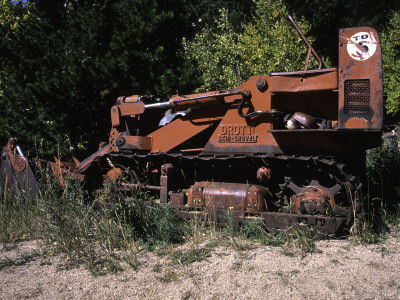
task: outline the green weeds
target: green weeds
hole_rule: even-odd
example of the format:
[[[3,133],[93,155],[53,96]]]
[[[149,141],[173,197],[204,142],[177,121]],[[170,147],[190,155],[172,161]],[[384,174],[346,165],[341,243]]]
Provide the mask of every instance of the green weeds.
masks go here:
[[[166,270],[162,275],[156,277],[160,282],[164,283],[175,282],[179,281],[179,275],[175,270],[169,269],[170,270]]]
[[[362,198],[363,202],[364,214],[362,218],[355,227],[355,240],[360,243],[365,244],[371,244],[379,242],[390,227],[400,225],[400,150],[397,139],[391,145],[384,143],[381,147],[373,149],[368,153],[366,166],[367,168],[367,188],[366,195]]]
[[[200,249],[179,250],[174,252],[172,258],[172,264],[177,264],[188,265],[194,262],[200,262],[204,260],[210,256],[211,249],[209,248],[198,248]]]
[[[24,253],[18,256],[17,258],[13,259],[8,258],[6,255],[2,255],[4,256],[0,259],[0,270],[1,270],[7,267],[14,266],[21,266],[26,264],[30,262],[40,255],[40,254],[35,251],[30,252],[32,253]]]
[[[288,245],[293,244],[300,250],[302,257],[305,257],[308,253],[312,253],[317,250],[315,241],[318,237],[317,230],[315,227],[309,227],[305,225],[301,225],[296,223],[290,227],[290,229],[287,233],[288,239]]]
[[[9,242],[14,242],[32,237],[34,237],[37,230],[35,219],[39,210],[32,202],[23,203],[22,201],[7,193],[7,190],[4,189],[1,194],[0,203],[0,242],[4,243]]]
[[[400,149],[397,138],[393,144],[384,143],[381,147],[370,150],[367,156],[367,175],[369,183],[369,189],[368,194],[371,206],[382,207],[382,208],[392,210],[392,208],[398,206],[400,195]]]
[[[69,264],[82,263],[94,274],[113,273],[121,271],[123,262],[135,270],[139,267],[137,252],[143,249],[153,249],[183,241],[184,231],[184,223],[169,207],[152,205],[152,200],[142,191],[132,194],[117,193],[111,183],[95,194],[95,199],[104,199],[108,201],[91,201],[84,190],[82,184],[73,178],[69,178],[63,188],[59,187],[47,172],[39,173],[40,191],[35,200],[29,203],[22,203],[5,192],[1,193],[0,210],[0,241],[4,243],[11,242],[26,238],[39,238],[43,240],[50,246],[64,253]]]

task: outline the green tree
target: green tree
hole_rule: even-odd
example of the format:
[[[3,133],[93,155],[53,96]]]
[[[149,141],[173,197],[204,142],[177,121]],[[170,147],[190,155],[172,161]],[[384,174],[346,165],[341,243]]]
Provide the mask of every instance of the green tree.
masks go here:
[[[227,10],[220,10],[221,15],[218,21],[216,29],[212,30],[207,27],[197,34],[194,40],[184,42],[187,56],[192,60],[196,61],[202,74],[203,84],[200,89],[232,88],[239,83],[234,69],[236,69],[242,81],[251,75],[265,75],[272,71],[294,71],[303,69],[307,50],[299,35],[287,18],[288,11],[280,0],[256,0],[255,5],[255,12],[251,22],[243,25],[240,30],[236,30],[229,20]],[[300,26],[305,33],[309,32],[310,27],[305,21],[301,21]],[[310,68],[315,67],[313,59]]]
[[[398,10],[400,6],[400,1],[386,0],[377,1],[375,0],[354,0],[350,1],[346,0],[283,0],[290,12],[304,17],[312,26],[310,33],[316,38],[315,47],[321,54],[328,57],[336,63],[338,55],[337,49],[332,45],[337,45],[338,31],[340,28],[344,28],[362,26],[370,26],[375,28],[378,32],[382,32],[391,18],[393,12]]]
[[[384,84],[386,100],[385,105],[388,113],[393,115],[400,113],[400,11],[395,13],[390,21],[386,30],[381,34],[381,40],[383,51],[383,64]]]
[[[14,31],[6,24],[0,24],[0,88],[3,92],[0,98],[0,115],[3,123],[0,129],[0,138],[5,141],[9,136],[23,137],[28,147],[41,143],[46,152],[54,152],[59,145],[64,151],[71,141],[73,147],[91,145],[90,151],[95,149],[99,141],[107,140],[110,126],[109,110],[118,96],[136,93],[143,94],[155,93],[161,96],[167,96],[183,86],[188,92],[197,84],[192,75],[193,67],[183,61],[181,40],[183,36],[189,36],[193,30],[193,14],[189,11],[192,1],[182,0],[177,1],[133,0],[61,1],[38,0],[30,2],[29,14],[24,18],[19,18]]]
[[[28,14],[28,10],[22,5],[22,1],[21,3],[14,3],[14,4],[9,0],[0,0],[0,26],[8,26],[12,31],[16,28],[19,19],[23,18]],[[2,95],[2,92],[0,88],[0,95]],[[1,79],[1,74],[0,76]],[[1,69],[0,72],[1,73]]]
[[[235,31],[240,31],[243,29],[242,24],[248,23],[252,19],[252,15],[255,9],[255,2],[252,0],[243,0],[239,1],[225,0],[193,0],[193,6],[192,10],[196,18],[195,25],[200,28],[207,27],[211,31],[218,31],[218,21],[221,15],[221,10],[225,10],[227,14],[226,17],[231,25]]]
[[[9,0],[0,0],[0,24],[3,25],[8,24],[13,30],[19,22],[17,21],[25,16],[27,12],[27,8],[23,8],[22,2],[14,3],[14,4]]]

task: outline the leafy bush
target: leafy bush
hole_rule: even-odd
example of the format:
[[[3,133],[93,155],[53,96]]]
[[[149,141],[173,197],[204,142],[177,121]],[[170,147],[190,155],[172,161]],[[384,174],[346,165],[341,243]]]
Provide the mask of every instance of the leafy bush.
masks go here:
[[[393,143],[384,143],[381,147],[370,150],[367,156],[367,175],[369,182],[369,199],[379,198],[382,202],[383,208],[391,209],[399,203],[400,189],[400,149],[397,142],[397,138]]]
[[[381,239],[381,234],[387,231],[388,225],[395,224],[399,224],[400,220],[400,150],[397,139],[393,135],[393,139],[383,143],[381,147],[373,149],[368,152],[366,161],[368,185],[366,195],[363,195],[364,207],[364,216],[359,225],[356,231],[356,240],[364,244],[377,242]]]
[[[383,76],[386,96],[385,107],[388,113],[394,115],[399,113],[400,101],[400,69],[399,65],[400,51],[400,12],[395,12],[387,25],[387,29],[382,34],[382,40]]]
[[[281,0],[258,0],[254,2],[256,6],[252,21],[242,25],[241,31],[237,29],[237,25],[230,22],[227,9],[220,11],[221,16],[217,22],[216,27],[204,28],[201,32],[197,33],[193,41],[184,40],[185,51],[187,58],[197,63],[202,76],[203,84],[199,90],[233,88],[239,84],[238,75],[241,80],[247,80],[248,76],[265,75],[273,71],[296,71],[304,68],[307,49],[297,32],[287,18],[288,11]],[[309,24],[303,20],[299,20],[299,25],[305,34],[310,30]],[[316,64],[315,60],[311,59],[309,69],[315,68]]]

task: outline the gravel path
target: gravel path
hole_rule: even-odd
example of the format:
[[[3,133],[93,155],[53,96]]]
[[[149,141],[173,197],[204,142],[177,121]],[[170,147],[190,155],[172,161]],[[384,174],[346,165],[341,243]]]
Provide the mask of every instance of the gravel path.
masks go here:
[[[138,255],[140,266],[136,271],[127,266],[120,273],[94,276],[82,265],[69,269],[65,269],[65,258],[62,254],[52,255],[37,241],[25,241],[1,246],[0,257],[0,299],[150,299],[357,299],[400,299],[400,293],[400,234],[390,236],[380,244],[364,246],[355,244],[348,240],[317,241],[317,251],[304,257],[296,253],[287,253],[280,248],[253,244],[250,249],[239,251],[231,247],[218,247],[213,249],[210,256],[204,260],[187,265],[171,264],[171,254],[160,255],[154,252],[141,251]]]

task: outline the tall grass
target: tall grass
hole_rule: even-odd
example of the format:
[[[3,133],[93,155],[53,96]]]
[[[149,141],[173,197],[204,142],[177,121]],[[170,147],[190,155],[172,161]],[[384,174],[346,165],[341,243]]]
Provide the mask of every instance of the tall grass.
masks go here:
[[[398,205],[400,198],[400,148],[397,139],[394,139],[394,142],[390,144],[384,143],[381,147],[370,150],[367,156],[367,175],[369,183],[368,187],[369,187],[368,195],[370,199],[370,205],[374,205],[378,208],[382,208],[386,210],[391,210]]]
[[[4,190],[1,196],[0,209],[0,242],[7,242],[14,241],[26,237],[39,238],[66,254],[68,261],[84,263],[95,275],[110,271],[117,271],[121,269],[120,262],[124,261],[134,268],[138,266],[136,252],[143,248],[162,247],[171,243],[183,241],[183,222],[168,206],[151,206],[151,200],[147,194],[141,191],[131,194],[117,193],[112,182],[94,194],[94,202],[84,191],[81,183],[73,178],[69,178],[63,188],[59,187],[48,172],[44,172],[39,175],[40,190],[35,200],[30,203],[24,204],[10,195]]]
[[[239,228],[231,212],[227,211],[225,228],[220,229],[214,224],[207,226],[199,220],[182,221],[170,207],[155,205],[150,195],[141,190],[131,193],[116,192],[115,184],[110,182],[92,195],[88,195],[80,182],[70,177],[62,188],[56,184],[49,172],[44,171],[37,175],[40,186],[39,192],[34,201],[25,203],[7,193],[6,189],[2,188],[0,198],[0,242],[4,243],[29,238],[38,238],[65,254],[69,263],[84,263],[91,272],[97,274],[120,271],[122,260],[133,268],[140,266],[135,254],[142,249],[151,249],[162,248],[168,245],[185,241],[189,242],[190,248],[175,254],[175,258],[183,264],[206,258],[209,254],[209,249],[219,244],[229,245],[240,252],[246,247],[243,238],[272,246],[281,246],[289,255],[295,247],[300,250],[302,256],[315,251],[316,247],[315,241],[318,236],[315,229],[306,226],[294,225],[284,230],[269,231],[260,219],[255,218],[246,221]],[[361,243],[373,243],[379,240],[380,235],[387,229],[389,224],[400,224],[400,151],[397,145],[389,147],[385,145],[369,152],[367,161],[368,189],[364,198],[364,216],[359,225],[356,237]]]
[[[24,204],[21,200],[11,195],[9,195],[5,189],[1,189],[0,206],[0,242],[4,243],[6,242],[29,238],[35,236],[37,231],[37,224],[35,221],[37,213],[35,204],[30,202]]]
[[[382,234],[386,232],[390,226],[400,224],[400,148],[397,139],[393,139],[393,143],[384,143],[381,147],[373,149],[368,152],[366,165],[367,169],[367,185],[366,194],[363,198],[364,216],[360,224],[356,238],[363,243],[375,243],[379,241]]]

